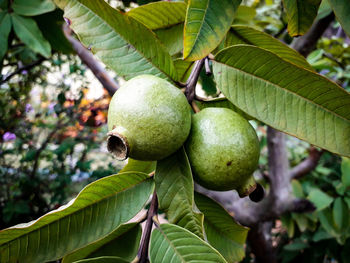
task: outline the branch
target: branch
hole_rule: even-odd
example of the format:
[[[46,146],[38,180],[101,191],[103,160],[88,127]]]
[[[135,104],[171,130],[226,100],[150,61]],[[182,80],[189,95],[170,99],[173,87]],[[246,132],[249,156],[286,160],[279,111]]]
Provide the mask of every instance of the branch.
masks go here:
[[[156,192],[154,191],[150,207],[147,214],[147,218],[145,227],[143,235],[140,244],[139,250],[137,256],[138,260],[132,262],[146,263],[148,258],[148,250],[151,232],[153,224],[153,216],[157,214],[158,208],[158,201]]]
[[[296,50],[305,57],[312,51],[314,50],[318,41],[330,24],[334,19],[335,15],[334,17],[333,11],[332,13],[325,17],[315,22],[310,29],[306,34],[294,40],[291,46],[293,48]]]
[[[3,83],[7,82],[13,77],[18,74],[22,73],[24,71],[29,70],[42,63],[45,59],[46,58],[42,57],[36,61],[33,62],[29,64],[19,68],[12,73],[10,74],[2,80],[1,79],[0,84],[5,84]]]
[[[108,92],[111,97],[119,87],[115,80],[109,76],[107,72],[101,65],[94,57],[89,50],[84,47],[79,41],[72,36],[72,31],[69,27],[68,25],[64,25],[63,30],[65,35],[68,40],[72,45],[73,49],[75,50],[77,54],[84,63],[93,73],[103,86]]]
[[[205,69],[206,75],[210,76],[211,74],[212,76],[212,71],[210,67],[209,60],[209,59],[207,56],[205,59]]]
[[[186,97],[189,103],[191,104],[195,97],[195,88],[199,77],[200,71],[201,71],[204,64],[205,58],[202,59],[197,61],[196,61],[193,69],[186,83],[186,87],[185,92]]]
[[[255,262],[264,263],[276,263],[278,262],[276,250],[272,245],[272,243],[269,237],[270,236],[271,226],[272,228],[271,223],[267,223],[260,224],[254,227],[252,227],[248,233],[248,241],[250,245],[252,251],[254,251],[255,259],[254,263]]]
[[[319,151],[314,147],[310,147],[309,152],[309,156],[290,171],[290,178],[292,179],[296,179],[301,177],[307,174],[316,168],[321,157],[324,152],[323,150]]]

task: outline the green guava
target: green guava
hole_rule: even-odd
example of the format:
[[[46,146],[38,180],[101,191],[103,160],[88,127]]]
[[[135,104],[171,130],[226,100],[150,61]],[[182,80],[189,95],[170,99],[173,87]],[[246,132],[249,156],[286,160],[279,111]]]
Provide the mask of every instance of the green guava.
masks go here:
[[[252,175],[258,165],[259,155],[259,141],[255,131],[248,121],[232,110],[224,108],[207,108],[192,116],[192,126],[190,134],[185,144],[186,150],[191,166],[193,170],[194,178],[198,183],[208,189],[220,191],[237,190],[240,196],[245,196],[250,194],[255,189],[256,185]]]
[[[117,159],[123,160],[129,157],[138,160],[157,160],[165,158],[182,146],[189,134],[191,126],[191,116],[190,107],[184,94],[177,88],[165,80],[152,75],[140,75],[128,81],[114,94],[109,106],[108,117],[108,128],[110,132],[108,133],[107,146],[108,150],[115,155]]]

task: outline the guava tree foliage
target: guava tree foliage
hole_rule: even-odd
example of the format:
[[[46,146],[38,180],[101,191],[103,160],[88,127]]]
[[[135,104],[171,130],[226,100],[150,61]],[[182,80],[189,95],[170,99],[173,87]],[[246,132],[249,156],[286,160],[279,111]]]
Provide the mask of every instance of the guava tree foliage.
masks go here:
[[[151,74],[167,80],[180,88],[185,86],[185,94],[194,111],[207,107],[223,107],[233,109],[247,118],[257,120],[285,133],[292,135],[335,154],[350,157],[350,94],[335,83],[316,73],[302,55],[268,34],[248,26],[239,25],[234,22],[240,11],[241,0],[191,0],[183,2],[156,2],[134,8],[125,13],[113,8],[103,0],[55,0],[56,5],[63,10],[65,19],[84,45],[120,76],[128,80],[142,74]],[[155,262],[236,262],[244,257],[244,245],[249,229],[238,224],[223,207],[211,199],[194,191],[191,167],[185,151],[182,147],[165,159],[155,162],[140,161],[129,159],[128,164],[118,174],[103,178],[85,187],[76,198],[67,204],[32,222],[15,226],[0,232],[0,262],[45,262],[60,259],[64,262]],[[307,32],[317,15],[320,1],[298,1],[284,0],[283,4],[287,15],[290,36],[298,36]],[[212,73],[212,81],[223,96],[209,100],[201,98],[195,93],[195,87],[203,67],[208,74]],[[32,32],[26,29],[32,22],[25,23],[20,10],[14,7],[10,12],[1,12],[0,23],[12,24],[20,39],[22,32]],[[346,32],[350,33],[350,6],[346,0],[329,0],[330,4],[338,20]],[[152,196],[146,217],[135,217],[147,204]],[[169,223],[162,223],[158,218],[158,208],[164,212]],[[49,49],[43,45],[38,52],[45,56]],[[1,33],[8,36],[8,27],[0,27]],[[23,38],[23,42],[29,45],[34,43]],[[143,232],[139,225],[146,220]]]

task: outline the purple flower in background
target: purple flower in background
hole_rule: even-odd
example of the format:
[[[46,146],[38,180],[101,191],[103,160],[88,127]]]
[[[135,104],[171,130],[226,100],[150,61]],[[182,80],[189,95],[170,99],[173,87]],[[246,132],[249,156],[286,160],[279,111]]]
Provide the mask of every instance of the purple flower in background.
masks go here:
[[[50,103],[48,106],[48,108],[50,112],[54,111],[54,106],[55,108],[56,103]]]
[[[3,141],[7,142],[8,141],[14,140],[16,139],[16,135],[15,134],[10,132],[6,132],[3,136]]]
[[[33,110],[33,108],[31,104],[27,103],[25,107],[25,110],[27,113]]]

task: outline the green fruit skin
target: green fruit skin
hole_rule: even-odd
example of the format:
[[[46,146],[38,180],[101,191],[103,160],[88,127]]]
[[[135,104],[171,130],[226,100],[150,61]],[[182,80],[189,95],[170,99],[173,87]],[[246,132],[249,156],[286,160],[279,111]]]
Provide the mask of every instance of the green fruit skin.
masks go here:
[[[195,180],[203,186],[211,190],[224,191],[236,189],[243,197],[244,192],[249,192],[249,188],[253,188],[255,185],[252,174],[258,165],[259,155],[259,141],[255,131],[248,121],[232,110],[223,108],[207,108],[192,116],[192,126],[190,134],[186,143],[186,151],[193,170]]]
[[[108,129],[116,131],[127,139],[130,148],[129,157],[139,160],[157,160],[162,159],[173,153],[182,146],[189,134],[191,125],[191,116],[190,107],[184,94],[177,88],[167,81],[152,75],[140,75],[126,82],[114,95],[109,105],[108,118]]]

